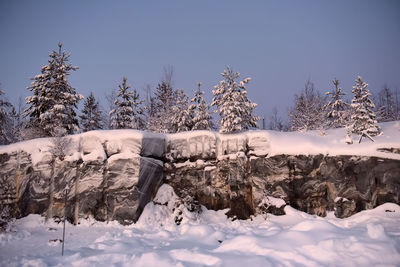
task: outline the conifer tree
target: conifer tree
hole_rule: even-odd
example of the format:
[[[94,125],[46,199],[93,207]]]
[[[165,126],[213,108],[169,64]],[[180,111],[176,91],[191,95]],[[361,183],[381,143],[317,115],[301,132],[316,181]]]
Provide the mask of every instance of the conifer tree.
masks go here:
[[[213,126],[212,123],[212,118],[210,113],[209,106],[206,102],[203,96],[204,92],[200,90],[201,83],[199,81],[198,85],[198,89],[195,93],[193,98],[191,99],[191,103],[192,103],[189,107],[189,108],[193,113],[192,125],[192,130],[211,130]]]
[[[353,87],[352,91],[354,95],[351,105],[353,109],[353,112],[351,118],[351,122],[350,128],[352,133],[354,133],[358,135],[367,134],[371,136],[375,136],[380,133],[380,129],[377,123],[376,116],[374,110],[375,106],[373,102],[370,98],[371,94],[367,88],[368,84],[364,82],[360,76],[358,76]]]
[[[151,108],[152,114],[149,116],[147,124],[147,129],[155,132],[164,133],[170,133],[174,131],[172,127],[171,117],[173,116],[173,107],[176,103],[177,99],[177,91],[173,89],[170,83],[163,80],[156,88],[155,96],[151,100]]]
[[[28,107],[25,111],[25,116],[29,116],[29,126],[43,129],[45,135],[50,136],[58,135],[62,132],[65,134],[71,134],[78,130],[78,122],[75,110],[79,101],[84,97],[77,93],[67,80],[71,72],[79,68],[68,63],[70,54],[62,50],[62,44],[58,43],[58,51],[53,50],[49,57],[48,64],[41,67],[41,74],[34,76],[32,84],[29,88],[33,93],[33,96],[27,98]]]
[[[219,84],[215,86],[215,90],[212,90],[214,97],[211,105],[216,107],[216,113],[218,113],[220,117],[220,122],[219,120],[220,127],[219,131],[222,133],[230,133],[237,132],[249,129],[251,127],[257,127],[257,122],[259,118],[252,114],[257,105],[248,99],[245,85],[250,81],[249,77],[238,83],[235,81],[240,78],[240,74],[238,72],[234,72],[228,65],[227,68],[221,75],[224,79]]]
[[[98,101],[95,98],[92,92],[91,93],[86,99],[84,103],[84,107],[80,116],[80,122],[81,130],[84,132],[95,130],[104,128],[103,127],[102,120],[102,110],[100,109]]]
[[[132,94],[132,104],[133,112],[132,129],[144,130],[146,127],[146,122],[144,116],[145,116],[144,112],[144,108],[142,105],[145,101],[140,99],[140,96],[136,89],[133,89]]]
[[[127,78],[123,77],[122,84],[118,85],[118,91],[117,98],[115,101],[115,108],[110,111],[111,118],[110,119],[110,124],[112,129],[143,129],[144,122],[142,117],[143,115],[143,110],[140,105],[144,102],[139,100],[139,94],[135,91],[137,90],[129,91],[130,87],[127,83]]]
[[[15,111],[14,107],[13,106],[5,97],[5,93],[1,90],[0,91],[0,145],[3,145],[8,144],[14,141],[15,141],[15,136],[13,136],[14,128],[13,119]]]
[[[182,89],[177,91],[177,98],[176,103],[172,108],[171,127],[171,131],[174,132],[179,132],[188,131],[192,129],[193,125],[192,126],[193,120],[193,112],[188,103],[188,97]]]
[[[327,92],[326,95],[331,96],[331,100],[324,106],[324,109],[327,113],[327,117],[330,121],[328,126],[330,127],[337,128],[346,126],[347,117],[349,114],[348,110],[349,106],[342,98],[345,94],[339,86],[339,80],[335,78],[333,81],[335,88],[332,92]]]

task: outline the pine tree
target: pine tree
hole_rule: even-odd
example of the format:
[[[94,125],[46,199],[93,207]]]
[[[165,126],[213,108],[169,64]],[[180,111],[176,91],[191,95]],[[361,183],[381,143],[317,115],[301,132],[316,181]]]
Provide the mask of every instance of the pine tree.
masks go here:
[[[331,100],[325,105],[323,109],[327,112],[327,117],[330,121],[328,126],[330,127],[337,128],[346,126],[347,119],[349,106],[342,98],[342,96],[346,95],[339,86],[339,80],[335,78],[333,81],[335,88],[332,92],[327,92],[326,95],[331,95]]]
[[[15,113],[15,110],[12,104],[5,98],[5,94],[1,89],[0,92],[0,145],[3,145],[11,143],[11,142],[15,141],[15,136],[13,135],[14,131],[14,122],[13,118]]]
[[[110,124],[112,129],[137,129],[142,130],[144,127],[143,114],[143,110],[141,105],[144,101],[139,100],[139,95],[135,88],[133,91],[129,91],[130,87],[127,83],[127,78],[123,77],[122,84],[118,85],[119,90],[118,91],[117,98],[115,101],[115,109],[110,111],[111,118],[110,119]]]
[[[127,84],[127,80],[124,76],[122,79],[122,84],[118,85],[118,91],[117,98],[114,103],[116,107],[110,111],[110,125],[112,129],[132,129],[143,130],[145,123],[143,117],[143,109],[141,106],[144,101],[141,100],[135,88],[133,91],[128,91],[131,87]]]
[[[305,87],[299,95],[295,95],[295,106],[291,109],[290,114],[290,120],[291,130],[296,131],[321,130],[325,128],[326,120],[326,115],[323,109],[324,103],[324,99],[319,93],[314,90],[314,84],[310,81],[306,81]]]
[[[367,88],[368,84],[364,82],[360,76],[358,76],[353,87],[352,91],[354,95],[351,105],[353,109],[353,113],[351,117],[351,122],[350,128],[352,133],[359,135],[366,134],[373,136],[380,134],[380,129],[377,123],[376,116],[374,112],[375,105],[370,98],[371,94]]]
[[[169,82],[164,81],[158,84],[155,95],[151,100],[151,108],[152,114],[149,116],[147,124],[147,129],[155,132],[164,133],[170,133],[174,131],[172,127],[171,117],[173,116],[173,106],[175,106],[177,99],[177,91],[174,90]]]
[[[132,128],[134,129],[143,130],[146,128],[146,124],[144,116],[145,116],[144,112],[144,108],[142,105],[144,102],[144,100],[140,100],[140,96],[136,89],[133,89],[132,94],[132,105],[133,111]]]
[[[70,54],[62,50],[62,43],[57,44],[59,48],[58,52],[53,50],[49,57],[48,64],[42,67],[41,74],[34,76],[32,84],[29,88],[33,93],[33,96],[27,98],[28,107],[25,111],[25,116],[29,116],[29,126],[43,129],[45,135],[50,136],[58,135],[62,132],[65,134],[71,134],[78,130],[78,122],[75,110],[79,102],[83,97],[72,88],[67,79],[71,71],[75,71],[79,68],[68,63]]]
[[[249,129],[251,127],[257,127],[258,117],[252,114],[257,105],[258,104],[253,103],[248,99],[245,85],[250,81],[249,77],[238,83],[235,81],[240,78],[240,74],[237,72],[233,72],[231,68],[227,65],[227,69],[221,75],[224,79],[219,84],[215,86],[215,90],[212,91],[214,96],[211,105],[216,107],[216,111],[214,111],[220,115],[220,127],[219,131],[222,133],[231,133]]]
[[[172,107],[171,128],[171,132],[175,133],[176,132],[190,131],[192,129],[193,125],[192,126],[193,118],[193,112],[191,108],[190,109],[188,101],[189,103],[188,97],[182,89],[177,91],[177,97],[176,104]]]
[[[89,96],[86,99],[84,103],[84,107],[82,111],[82,115],[78,116],[80,117],[80,122],[81,130],[84,132],[95,130],[104,128],[103,127],[102,120],[102,110],[100,109],[98,101],[95,98],[92,92],[91,92]]]
[[[209,110],[209,106],[206,102],[203,96],[204,92],[200,90],[201,83],[199,81],[198,85],[198,89],[195,93],[193,98],[191,99],[191,103],[192,103],[189,107],[189,108],[193,113],[192,126],[193,124],[192,130],[211,130],[213,127],[212,121],[212,117]]]

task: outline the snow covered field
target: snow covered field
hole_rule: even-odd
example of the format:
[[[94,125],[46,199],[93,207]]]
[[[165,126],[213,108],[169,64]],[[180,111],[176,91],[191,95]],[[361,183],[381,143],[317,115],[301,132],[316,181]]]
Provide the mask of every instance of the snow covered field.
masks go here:
[[[371,210],[361,212],[347,219],[339,219],[330,214],[325,218],[309,215],[289,207],[285,208],[287,216],[259,216],[245,221],[228,219],[222,211],[209,211],[204,208],[200,216],[182,209],[182,224],[176,225],[174,221],[175,214],[173,209],[176,197],[169,186],[162,186],[154,201],[165,205],[149,203],[138,222],[130,226],[122,226],[115,222],[104,223],[91,220],[82,220],[78,226],[67,224],[65,250],[65,255],[61,256],[62,223],[46,222],[38,215],[30,215],[15,222],[13,232],[0,234],[0,266],[189,266],[347,266],[400,266],[400,206],[388,203]]]

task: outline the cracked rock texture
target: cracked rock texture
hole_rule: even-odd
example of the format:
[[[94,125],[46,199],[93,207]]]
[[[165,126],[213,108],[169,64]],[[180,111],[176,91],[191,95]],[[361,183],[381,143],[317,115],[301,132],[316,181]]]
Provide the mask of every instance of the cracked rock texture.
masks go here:
[[[14,217],[22,217],[34,212],[49,217],[62,217],[64,212],[64,190],[67,184],[70,189],[67,198],[66,213],[70,221],[77,223],[79,219],[92,216],[98,220],[117,220],[124,225],[137,221],[145,205],[151,201],[160,185],[166,183],[172,186],[179,197],[196,211],[199,204],[215,210],[226,209],[229,216],[247,220],[252,215],[268,212],[278,215],[284,214],[283,207],[288,205],[311,214],[324,216],[331,210],[338,217],[343,218],[365,209],[370,209],[386,202],[400,203],[400,160],[359,156],[298,155],[268,155],[271,144],[267,135],[262,132],[250,132],[243,134],[223,135],[206,131],[198,131],[184,134],[162,135],[127,130],[117,131],[96,131],[68,137],[68,147],[63,158],[55,158],[50,151],[54,143],[48,139],[39,139],[13,145],[0,149],[0,208],[7,206],[11,208]]]

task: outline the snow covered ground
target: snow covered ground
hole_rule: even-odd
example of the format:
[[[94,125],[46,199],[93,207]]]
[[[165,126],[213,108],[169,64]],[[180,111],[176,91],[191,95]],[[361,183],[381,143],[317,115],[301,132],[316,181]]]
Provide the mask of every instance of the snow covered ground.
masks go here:
[[[388,203],[371,210],[361,212],[346,219],[339,219],[330,214],[325,218],[309,215],[289,207],[285,208],[286,216],[258,216],[246,221],[228,219],[224,214],[227,211],[212,211],[204,209],[200,215],[190,213],[185,209],[180,209],[182,220],[180,225],[175,225],[174,218],[177,214],[176,197],[169,186],[163,185],[154,200],[161,204],[149,203],[138,222],[130,226],[122,226],[115,222],[104,223],[91,220],[84,220],[77,226],[67,224],[65,250],[65,255],[61,256],[62,223],[46,222],[38,215],[30,215],[15,222],[13,232],[0,234],[0,266],[190,266],[377,266],[400,266],[400,206]]]

